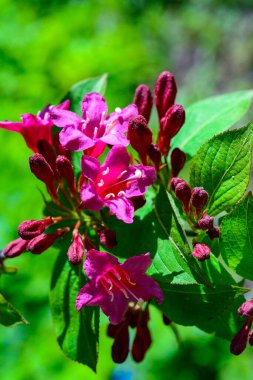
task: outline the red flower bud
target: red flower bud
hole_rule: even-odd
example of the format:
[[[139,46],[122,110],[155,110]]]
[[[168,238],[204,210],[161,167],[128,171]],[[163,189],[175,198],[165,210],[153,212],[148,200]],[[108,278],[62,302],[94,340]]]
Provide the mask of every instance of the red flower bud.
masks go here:
[[[176,186],[178,185],[176,184],[183,183],[185,184],[186,182],[181,178],[177,177],[173,177],[170,182],[170,186],[173,191],[175,191]]]
[[[109,229],[102,229],[99,233],[100,242],[108,249],[112,249],[113,247],[117,245],[116,235],[115,231],[113,231]]]
[[[207,233],[212,241],[214,239],[216,238],[219,238],[220,234],[220,230],[219,227],[215,226],[217,227],[214,227],[208,230]]]
[[[161,121],[161,128],[158,135],[159,147],[160,150],[164,156],[167,156],[168,152],[169,152],[171,139],[177,134],[183,125],[185,121],[185,113],[184,109],[181,105],[177,104],[175,104],[169,108]]]
[[[63,233],[62,231],[57,231],[56,233],[50,234],[42,234],[29,241],[27,246],[27,250],[32,252],[34,254],[40,254],[49,248],[54,242],[57,238],[57,237]]]
[[[206,245],[201,243],[197,243],[194,247],[194,249],[192,255],[197,259],[200,261],[203,261],[210,258],[210,248]]]
[[[112,358],[115,363],[123,363],[126,359],[128,355],[129,351],[129,339],[128,324],[126,323],[122,323],[120,328],[117,333],[112,347]]]
[[[40,180],[46,184],[48,192],[52,197],[53,199],[57,199],[57,191],[56,191],[54,183],[55,179],[53,171],[51,167],[46,160],[41,154],[37,153],[33,155],[29,158],[29,160],[30,168],[33,174]]]
[[[54,223],[53,217],[49,217],[41,220],[28,220],[21,223],[18,228],[18,233],[22,239],[26,240],[30,240],[36,237],[42,233],[48,226]]]
[[[162,72],[159,76],[156,83],[155,90],[155,100],[159,118],[160,119],[164,116],[166,112],[174,103],[176,96],[177,92],[177,88],[174,76],[172,73],[168,72]]]
[[[177,183],[177,185],[175,187],[175,194],[177,198],[178,199],[183,203],[183,207],[185,212],[187,213],[189,209],[189,204],[191,196],[191,189],[189,185],[184,181]]]
[[[178,148],[176,148],[172,151],[171,155],[171,159],[172,175],[173,177],[177,177],[177,176],[181,170],[184,166],[186,159],[186,154]]]
[[[64,178],[66,181],[71,193],[74,194],[76,190],[75,182],[75,178],[73,168],[70,161],[66,156],[60,155],[61,156],[57,156],[56,162],[57,172],[59,176],[59,178]]]
[[[253,316],[253,299],[250,300],[245,302],[238,308],[238,313],[246,318],[252,318]]]
[[[63,146],[60,144],[59,137],[60,132],[56,132],[54,136],[54,145],[56,149],[57,155],[61,155],[66,156],[70,161],[71,157],[71,152],[69,150],[65,150]]]
[[[144,358],[146,353],[150,346],[152,342],[151,335],[148,326],[146,325],[145,327],[139,326],[137,326],[137,329],[135,338],[133,342],[131,354],[132,353],[133,360],[138,363],[141,362]]]
[[[37,144],[38,152],[43,155],[43,156],[49,164],[54,172],[55,172],[56,167],[55,163],[56,159],[56,156],[52,147],[52,145],[45,140],[39,140]]]
[[[74,230],[73,235],[73,239],[71,244],[69,248],[67,253],[69,261],[73,264],[76,265],[80,264],[82,261],[82,260],[84,253],[84,246],[83,241],[80,234],[77,230]]]
[[[9,243],[6,247],[2,252],[4,258],[12,258],[18,256],[23,253],[26,249],[28,244],[28,241],[21,238],[19,238]]]
[[[153,143],[149,146],[148,151],[148,155],[150,158],[154,163],[157,170],[158,170],[161,162],[161,153],[157,144],[153,144]]]
[[[204,187],[197,187],[193,188],[191,196],[191,205],[195,207],[197,215],[200,213],[201,213],[202,208],[205,206],[208,200],[208,193],[202,188]]]
[[[231,342],[230,347],[230,352],[235,355],[239,355],[240,354],[245,350],[247,343],[249,331],[250,328],[252,323],[251,321],[247,321],[241,329],[234,337]]]
[[[127,138],[129,139],[131,145],[138,153],[142,162],[143,162],[144,166],[147,162],[146,158],[148,150],[149,147],[152,142],[152,131],[148,128],[147,123],[143,116],[140,115],[130,121],[127,134]]]
[[[202,219],[200,219],[197,223],[197,228],[201,229],[202,230],[206,230],[213,229],[213,226],[214,218],[209,216],[206,214],[205,214]]]
[[[152,108],[153,104],[153,99],[152,94],[150,89],[147,85],[143,84],[138,86],[135,92],[134,101],[138,109],[139,114],[143,116],[146,120],[147,122],[149,121]]]

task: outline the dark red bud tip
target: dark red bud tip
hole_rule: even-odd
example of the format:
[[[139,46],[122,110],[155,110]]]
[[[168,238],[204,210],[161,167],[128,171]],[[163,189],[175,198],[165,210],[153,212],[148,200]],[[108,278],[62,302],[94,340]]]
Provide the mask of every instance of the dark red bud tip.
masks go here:
[[[52,234],[42,234],[29,241],[27,246],[27,250],[32,252],[34,254],[40,254],[50,247],[54,242],[60,234],[62,234],[61,230],[57,232]]]
[[[197,187],[193,188],[191,196],[191,205],[195,207],[197,212],[200,212],[207,202],[209,197],[207,192],[202,188],[204,187]]]
[[[214,227],[208,230],[207,233],[212,241],[214,239],[216,238],[219,238],[220,234],[220,230],[219,227],[215,226],[217,227]]]
[[[230,347],[230,352],[235,355],[239,355],[240,354],[245,350],[247,343],[248,338],[249,330],[251,326],[251,321],[249,324],[248,320],[243,327],[241,329],[234,337],[231,342]]]
[[[158,171],[161,163],[161,157],[162,157],[161,153],[157,144],[153,144],[153,143],[149,146],[148,151],[148,155],[155,165],[155,166]]]
[[[41,220],[28,220],[21,223],[18,228],[18,233],[22,239],[26,240],[30,240],[36,237],[42,233],[49,226],[54,223],[53,218],[49,217]]]
[[[143,84],[138,86],[135,92],[134,101],[138,109],[139,114],[143,116],[146,120],[148,122],[150,118],[152,108],[153,104],[153,99],[152,94],[150,89],[147,85]]]
[[[18,256],[24,252],[25,252],[28,244],[28,241],[21,238],[19,238],[9,243],[6,247],[2,252],[3,257],[6,258],[12,258]]]
[[[177,177],[179,173],[182,169],[183,168],[186,161],[186,154],[178,148],[176,148],[172,151],[171,156],[171,161],[172,173],[173,177]]]
[[[206,214],[205,214],[202,219],[200,219],[197,223],[197,228],[198,228],[205,231],[206,230],[213,229],[213,226],[214,218],[209,216]]]
[[[127,134],[127,138],[129,139],[131,145],[138,153],[143,163],[146,164],[146,158],[148,150],[149,147],[152,142],[152,131],[148,128],[147,123],[144,117],[140,115],[130,121]]]
[[[171,140],[179,131],[183,125],[185,121],[185,113],[184,109],[181,105],[177,104],[175,104],[169,108],[161,121],[161,128],[158,135],[159,147],[160,150],[164,156],[167,156],[170,148],[170,144]]]
[[[163,312],[162,318],[163,316],[163,323],[166,325],[170,325],[172,322],[173,321],[168,318],[167,317]]]
[[[189,185],[184,181],[183,182],[179,182],[175,187],[175,194],[178,200],[179,199],[183,204],[183,208],[184,206],[185,211],[187,211],[189,207],[189,204],[191,196],[191,189]]]
[[[73,235],[73,239],[71,244],[69,248],[67,253],[69,261],[74,265],[76,265],[81,264],[84,253],[84,246],[82,238],[79,232],[75,230],[74,229]]]
[[[133,342],[132,351],[132,356],[135,362],[139,363],[140,362],[144,359],[146,353],[150,346],[152,342],[151,335],[148,326],[142,327],[137,326],[137,329],[135,338]]]
[[[117,245],[116,234],[116,232],[109,229],[102,229],[99,233],[100,242],[108,249],[112,249],[113,247]]]
[[[243,316],[247,318],[249,318],[253,317],[253,299],[250,300],[245,302],[238,308],[238,313]]]
[[[39,140],[37,144],[38,152],[43,155],[43,156],[49,164],[53,170],[54,173],[56,168],[55,165],[56,157],[53,149],[51,145],[48,141],[44,140]]]
[[[55,180],[53,171],[51,167],[42,154],[36,153],[29,158],[29,162],[31,171],[37,178],[46,184],[49,194],[55,199],[57,199],[57,193],[54,184],[54,180]]]
[[[159,76],[156,83],[155,88],[155,100],[159,118],[160,119],[164,116],[166,112],[174,103],[176,96],[177,92],[177,88],[174,76],[172,73],[168,72],[162,72]]]
[[[170,182],[170,186],[173,191],[175,191],[176,186],[180,183],[185,183],[183,184],[187,183],[181,178],[177,177],[173,177]]]
[[[122,327],[126,322],[121,322],[120,324],[116,325],[111,324],[111,322],[108,326],[107,331],[107,336],[111,338],[115,338],[116,336],[119,332]]]
[[[194,249],[192,255],[193,256],[200,261],[203,261],[210,258],[210,248],[206,245],[201,243],[197,243],[194,247]]]
[[[139,195],[141,196],[131,197],[130,200],[133,204],[134,208],[135,211],[139,209],[145,205],[146,201],[145,197],[143,195]]]
[[[64,178],[66,181],[71,193],[74,194],[76,190],[75,182],[75,178],[73,168],[70,161],[66,156],[60,155],[61,156],[57,156],[56,163],[57,171],[59,178]]]
[[[129,351],[129,338],[128,325],[125,323],[123,323],[117,333],[115,337],[115,340],[112,347],[112,358],[115,363],[123,363],[126,359],[128,355]]]

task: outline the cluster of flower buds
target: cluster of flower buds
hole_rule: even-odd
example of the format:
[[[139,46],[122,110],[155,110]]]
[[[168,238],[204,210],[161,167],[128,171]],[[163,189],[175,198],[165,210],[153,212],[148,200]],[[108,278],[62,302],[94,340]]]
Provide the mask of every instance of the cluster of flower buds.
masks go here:
[[[150,159],[158,170],[160,168],[162,157],[166,159],[170,150],[172,138],[179,132],[185,121],[185,111],[181,104],[174,104],[177,92],[177,88],[174,76],[169,72],[162,72],[158,78],[155,87],[155,103],[158,115],[159,123],[159,131],[156,143],[152,141],[152,132],[148,125],[153,105],[153,97],[150,88],[144,84],[138,86],[135,93],[134,102],[137,106],[139,115],[131,120],[128,129],[127,137],[133,147],[139,155],[141,161],[145,166]],[[185,153],[176,147],[171,154],[171,164],[173,176],[177,176],[184,165],[186,158]]]
[[[253,301],[252,299],[250,300],[245,302],[239,307],[238,312],[238,313],[246,319],[246,321],[240,330],[234,337],[231,342],[230,349],[231,353],[235,354],[233,355],[238,355],[242,353],[245,349],[248,341],[251,346],[253,346],[253,330],[251,330],[251,328],[253,321]]]
[[[109,324],[107,332],[108,336],[114,339],[114,342],[112,346],[112,357],[115,363],[122,363],[126,360],[130,350],[129,348],[130,344],[129,328],[136,329],[135,337],[134,338],[131,349],[131,354],[134,361],[140,363],[144,358],[146,353],[150,346],[152,342],[150,331],[148,325],[149,317],[149,313],[148,306],[143,310],[138,306],[140,305],[129,304],[129,306],[123,321],[117,325]]]

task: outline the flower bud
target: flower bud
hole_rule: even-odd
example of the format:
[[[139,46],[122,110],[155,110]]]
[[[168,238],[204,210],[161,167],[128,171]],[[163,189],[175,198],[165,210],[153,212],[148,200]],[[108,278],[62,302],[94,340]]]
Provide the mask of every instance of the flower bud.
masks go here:
[[[56,132],[54,136],[54,145],[56,149],[57,155],[61,155],[66,156],[70,161],[71,157],[71,153],[70,151],[65,149],[61,144],[59,138],[59,136],[60,132]]]
[[[214,218],[209,216],[206,214],[205,214],[202,219],[200,219],[197,223],[197,228],[198,228],[205,231],[206,230],[213,229],[213,226]]]
[[[238,308],[238,313],[246,318],[252,318],[253,316],[253,299],[250,300],[245,302]]]
[[[176,148],[172,151],[171,155],[171,159],[172,175],[173,177],[177,177],[177,176],[181,170],[184,166],[186,159],[186,154],[178,148]]]
[[[183,203],[183,207],[185,212],[187,213],[189,209],[189,204],[191,196],[191,189],[189,185],[184,181],[183,182],[179,182],[175,187],[175,194],[177,198],[178,199]]]
[[[62,234],[62,231],[57,231],[56,233],[48,234],[42,234],[29,241],[28,240],[27,250],[32,252],[34,254],[40,254],[49,248],[54,242],[57,238],[58,236]]]
[[[117,245],[116,235],[115,231],[113,231],[109,229],[102,229],[99,233],[100,242],[108,249],[112,249],[113,247]]]
[[[149,146],[148,151],[148,155],[150,158],[154,163],[157,170],[158,170],[161,162],[161,153],[157,144],[153,144],[153,143]]]
[[[64,178],[66,181],[68,186],[71,193],[72,194],[74,194],[76,190],[75,182],[75,178],[73,168],[69,159],[66,157],[62,155],[58,156],[57,157],[56,162],[57,172],[59,176],[59,178]]]
[[[153,104],[153,99],[152,94],[150,89],[147,85],[143,84],[138,86],[135,92],[134,101],[138,109],[138,113],[143,116],[146,120],[148,122],[150,118],[152,108]]]
[[[194,249],[192,255],[193,256],[200,261],[203,261],[210,258],[210,248],[206,245],[201,243],[197,243],[194,247]]]
[[[30,168],[33,174],[40,180],[46,184],[48,192],[52,196],[53,200],[58,198],[56,189],[55,188],[54,183],[55,179],[53,171],[51,167],[46,160],[41,154],[37,153],[33,155],[29,158],[29,160]]]
[[[216,238],[219,238],[220,234],[220,230],[219,227],[215,226],[217,227],[214,227],[208,230],[207,233],[212,241],[214,239]]]
[[[186,182],[181,178],[177,177],[173,177],[170,182],[170,186],[171,188],[175,193],[175,189],[177,185],[177,184],[182,183],[186,184]]]
[[[129,139],[131,145],[138,153],[143,164],[146,164],[147,162],[146,158],[148,150],[149,147],[152,142],[152,131],[148,128],[147,123],[143,116],[140,115],[130,121],[127,134],[127,138]]]
[[[41,220],[28,220],[21,223],[18,228],[18,233],[22,239],[26,240],[30,240],[36,237],[42,233],[49,226],[54,223],[53,217],[49,217]]]
[[[133,203],[134,209],[135,211],[142,207],[143,207],[146,202],[146,198],[142,195],[138,196],[129,198],[129,200]]]
[[[28,244],[28,241],[21,238],[19,238],[9,243],[6,247],[2,252],[4,258],[12,258],[18,256],[23,253],[26,249]]]
[[[121,327],[118,331],[115,337],[115,339],[112,348],[112,358],[115,363],[123,363],[126,359],[128,355],[129,351],[129,339],[128,324],[123,322]]]
[[[167,156],[170,148],[170,144],[171,140],[179,131],[183,125],[185,121],[185,113],[184,109],[181,105],[177,104],[175,104],[169,108],[161,121],[161,128],[158,135],[159,147],[160,150],[164,156]]]
[[[38,152],[44,157],[51,167],[54,173],[55,173],[56,166],[55,161],[56,161],[56,157],[53,149],[51,144],[47,143],[49,142],[45,140],[39,140],[37,144]]]
[[[151,335],[148,326],[146,325],[145,327],[139,326],[137,326],[136,334],[135,338],[133,342],[131,354],[132,353],[133,360],[138,363],[141,362],[144,358],[146,353],[150,346],[152,342]]]
[[[251,326],[251,322],[249,321],[247,321],[241,329],[234,337],[231,342],[230,347],[230,352],[235,355],[239,355],[240,354],[245,350],[247,343],[248,338],[249,330]]]
[[[159,76],[156,83],[155,88],[155,100],[159,118],[160,120],[164,116],[166,112],[174,103],[176,96],[177,92],[177,88],[174,76],[172,73],[168,72],[162,72]]]
[[[195,207],[197,215],[200,213],[201,213],[202,208],[205,206],[208,200],[208,193],[202,188],[204,187],[197,187],[193,188],[191,196],[191,205]]]
[[[73,239],[71,244],[69,248],[67,253],[69,261],[74,265],[76,265],[81,264],[84,253],[84,246],[83,241],[80,234],[77,230],[74,230],[73,233]]]

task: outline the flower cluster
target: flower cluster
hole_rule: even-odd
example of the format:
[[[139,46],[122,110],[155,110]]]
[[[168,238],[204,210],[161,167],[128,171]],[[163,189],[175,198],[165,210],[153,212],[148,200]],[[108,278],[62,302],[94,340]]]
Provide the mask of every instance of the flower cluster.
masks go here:
[[[252,325],[253,321],[253,301],[252,299],[250,300],[245,302],[239,307],[238,312],[238,313],[246,319],[246,321],[240,330],[234,337],[231,342],[230,349],[231,353],[235,354],[233,355],[238,355],[242,353],[245,349],[248,341],[251,346],[253,346],[253,330],[251,330]]]

